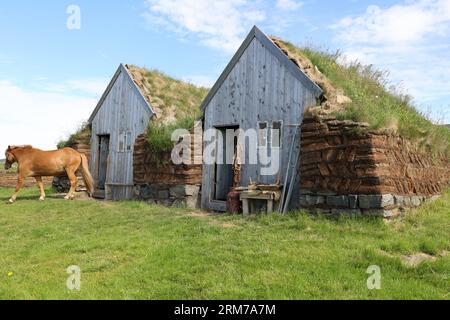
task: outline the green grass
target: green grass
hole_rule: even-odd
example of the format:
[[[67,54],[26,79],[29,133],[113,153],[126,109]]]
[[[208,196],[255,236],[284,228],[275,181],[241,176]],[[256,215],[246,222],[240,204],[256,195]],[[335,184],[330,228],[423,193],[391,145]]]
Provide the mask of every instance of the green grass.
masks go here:
[[[88,124],[84,123],[79,126],[75,133],[69,135],[67,139],[59,141],[57,145],[57,149],[62,149],[66,147],[71,147],[78,142],[81,137],[84,136],[91,136],[91,130]]]
[[[151,147],[153,152],[151,156],[154,155],[153,159],[155,163],[158,163],[159,153],[164,152],[171,151],[175,143],[171,140],[173,132],[178,129],[185,129],[190,131],[193,127],[198,118],[194,117],[190,117],[186,116],[178,119],[175,123],[171,124],[163,124],[150,122],[147,131],[147,140]]]
[[[14,206],[4,204],[12,191],[0,188],[0,299],[270,299],[450,299],[450,256],[443,253],[450,251],[450,191],[436,202],[428,204],[403,220],[387,224],[380,220],[366,219],[342,219],[337,221],[315,218],[299,213],[281,217],[277,215],[262,216],[245,219],[241,216],[217,216],[193,215],[188,209],[171,209],[134,202],[65,201],[53,194],[43,203],[37,201],[38,193],[35,189],[25,190]],[[423,251],[435,255],[436,259],[414,268],[405,266],[401,261],[401,256]],[[81,291],[73,292],[66,289],[66,268],[71,265],[81,266]],[[367,269],[371,265],[380,265],[382,274],[382,289],[373,291],[366,289]]]
[[[422,151],[429,152],[438,157],[450,157],[450,131],[447,127],[433,124],[426,115],[418,111],[416,107],[411,103],[411,97],[404,94],[387,80],[387,73],[377,70],[372,66],[367,66],[358,62],[346,63],[340,63],[342,55],[339,51],[334,53],[309,47],[300,48],[288,42],[283,42],[290,52],[298,53],[306,57],[330,80],[334,87],[343,89],[346,95],[352,99],[352,103],[336,114],[339,119],[345,119],[369,123],[371,129],[389,129],[406,138],[416,141]]]
[[[140,71],[144,78],[143,84],[149,93],[152,105],[159,109],[162,113],[160,117],[150,121],[147,131],[148,141],[155,153],[169,151],[173,148],[173,143],[171,139],[172,132],[176,129],[185,129],[189,130],[193,128],[195,121],[200,119],[202,115],[200,108],[201,103],[206,96],[209,90],[208,88],[200,87],[194,85],[171,77],[158,70],[148,70],[140,67]]]
[[[145,84],[150,94],[150,99],[154,105],[155,105],[163,111],[162,119],[166,118],[164,112],[168,109],[173,109],[177,116],[177,118],[190,117],[201,117],[200,105],[206,96],[210,88],[201,87],[173,78],[158,70],[154,69],[149,70],[141,67],[141,71],[145,79]]]

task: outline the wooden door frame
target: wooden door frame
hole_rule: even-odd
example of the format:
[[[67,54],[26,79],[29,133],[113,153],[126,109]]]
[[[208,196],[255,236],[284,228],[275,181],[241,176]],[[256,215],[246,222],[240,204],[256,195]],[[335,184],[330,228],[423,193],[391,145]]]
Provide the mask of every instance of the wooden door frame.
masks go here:
[[[212,177],[213,177],[212,181],[210,197],[210,203],[224,203],[227,201],[223,200],[220,200],[216,199],[216,186],[217,182],[216,178],[217,170],[217,163],[215,163],[212,167]],[[241,128],[239,124],[230,124],[228,125],[219,125],[212,127],[215,129],[219,131],[225,131],[228,129],[232,129],[236,130]],[[217,155],[218,149],[217,151],[218,141],[216,136],[216,152],[215,156],[217,161]],[[226,139],[226,136],[222,138]],[[225,157],[226,159],[226,155],[224,155]]]
[[[96,189],[100,188],[99,187],[100,170],[101,160],[101,148],[102,144],[101,143],[102,139],[100,138],[104,137],[108,137],[108,158],[111,151],[110,145],[111,141],[111,134],[97,134],[98,144],[98,156],[96,168],[97,178]],[[105,180],[104,185],[102,190],[106,190],[107,182],[108,162],[107,160],[106,162],[106,166],[105,170],[106,170],[105,176]]]

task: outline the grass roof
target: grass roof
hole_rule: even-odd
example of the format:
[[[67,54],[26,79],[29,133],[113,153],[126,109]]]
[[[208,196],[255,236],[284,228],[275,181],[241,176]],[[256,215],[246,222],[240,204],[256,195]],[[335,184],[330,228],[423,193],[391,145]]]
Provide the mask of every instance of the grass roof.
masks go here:
[[[132,65],[126,65],[126,67],[145,98],[150,104],[156,115],[152,121],[157,123],[169,125],[176,123],[178,119],[189,117],[200,118],[201,116],[200,104],[206,96],[209,90],[208,88],[200,87],[194,85],[171,77],[157,70],[150,70]]]
[[[72,147],[79,142],[80,139],[91,136],[91,130],[90,126],[86,123],[82,123],[78,128],[75,133],[71,134],[65,139],[58,142],[57,147],[58,149],[62,149],[68,147]]]
[[[386,73],[375,69],[372,65],[367,66],[357,62],[343,63],[342,55],[339,51],[334,53],[315,49],[308,47],[298,47],[290,43],[277,38],[271,39],[314,81],[324,90],[324,99],[320,111],[315,111],[335,115],[339,119],[347,119],[362,122],[366,122],[370,125],[370,129],[383,130],[398,134],[405,138],[415,141],[421,150],[432,154],[437,157],[450,158],[450,131],[447,127],[435,124],[424,114],[417,110],[411,101],[411,97],[403,94],[388,82]]]
[[[192,84],[171,77],[157,70],[150,70],[132,65],[126,65],[126,67],[145,98],[150,104],[155,114],[154,118],[150,121],[147,131],[147,139],[154,152],[161,152],[170,151],[173,147],[173,143],[171,140],[171,134],[176,129],[185,129],[189,130],[193,128],[195,121],[202,117],[200,106],[210,89],[203,87],[199,87]]]

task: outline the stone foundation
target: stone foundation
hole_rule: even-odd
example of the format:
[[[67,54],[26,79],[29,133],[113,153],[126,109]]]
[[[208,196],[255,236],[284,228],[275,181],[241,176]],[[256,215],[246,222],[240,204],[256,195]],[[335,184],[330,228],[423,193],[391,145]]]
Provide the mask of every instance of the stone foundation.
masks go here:
[[[339,121],[333,117],[322,117],[306,116],[302,125],[301,160],[301,179],[300,204],[302,208],[327,214],[342,215],[372,215],[388,217],[398,215],[402,210],[419,206],[426,201],[436,199],[450,182],[450,167],[448,159],[433,159],[430,155],[422,153],[409,141],[397,135],[367,130],[367,124],[350,121]]]
[[[166,206],[181,207],[186,207],[194,209],[200,207],[200,186],[192,185],[177,185],[173,186],[158,184],[135,185],[135,198],[151,204],[157,204]]]
[[[201,161],[202,141],[201,122],[199,122],[200,130],[192,130],[191,157],[192,164],[185,164],[175,165],[171,160],[171,152],[155,152],[147,141],[147,135],[143,134],[137,137],[134,147],[133,169],[135,190],[135,198],[149,203],[170,206],[196,208],[200,208],[200,192],[202,180],[202,168]]]
[[[64,176],[54,177],[52,181],[52,186],[57,192],[62,193],[67,193],[70,189],[70,183],[69,179],[66,175]],[[78,179],[78,183],[77,185],[76,192],[83,192],[83,191],[87,192],[87,188],[86,187],[83,179],[80,173],[77,175]]]

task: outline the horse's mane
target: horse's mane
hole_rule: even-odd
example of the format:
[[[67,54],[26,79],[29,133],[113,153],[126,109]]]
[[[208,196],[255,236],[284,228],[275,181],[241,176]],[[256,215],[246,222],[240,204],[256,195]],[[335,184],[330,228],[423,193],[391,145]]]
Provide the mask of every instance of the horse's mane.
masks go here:
[[[30,149],[34,148],[30,145],[21,145],[19,146],[10,146],[10,150],[21,149]]]

